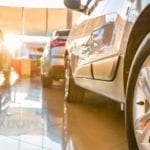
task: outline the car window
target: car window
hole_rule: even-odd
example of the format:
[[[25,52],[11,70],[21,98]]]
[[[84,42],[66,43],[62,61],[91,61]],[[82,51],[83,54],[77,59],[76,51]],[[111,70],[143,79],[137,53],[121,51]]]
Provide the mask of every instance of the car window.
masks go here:
[[[69,30],[65,30],[63,31],[56,31],[55,37],[56,36],[68,36],[69,34]]]
[[[93,40],[92,45],[93,49],[96,50],[98,49],[101,50],[101,48],[105,48],[111,46],[112,37],[113,37],[114,26],[114,22],[111,22],[99,28],[94,31],[93,30],[92,37],[92,42]]]

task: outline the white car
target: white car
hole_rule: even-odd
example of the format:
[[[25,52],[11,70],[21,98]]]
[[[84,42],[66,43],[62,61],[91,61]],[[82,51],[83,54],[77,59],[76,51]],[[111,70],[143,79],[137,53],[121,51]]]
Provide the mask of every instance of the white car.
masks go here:
[[[69,8],[84,13],[85,15],[82,20],[78,21],[75,26],[72,27],[70,34],[66,43],[65,62],[65,100],[68,102],[79,101],[83,99],[85,90],[89,90],[99,94],[101,94],[119,102],[125,104],[125,113],[127,136],[130,150],[150,150],[150,0],[88,0],[84,0],[84,5],[82,0],[64,0],[65,5]]]
[[[41,69],[41,71],[42,83],[43,87],[47,87],[47,86],[51,87],[52,85],[52,81],[54,80],[63,79],[64,77],[64,58],[65,44],[70,30],[66,29],[60,29],[55,31],[54,31],[50,40],[45,47],[43,54]]]

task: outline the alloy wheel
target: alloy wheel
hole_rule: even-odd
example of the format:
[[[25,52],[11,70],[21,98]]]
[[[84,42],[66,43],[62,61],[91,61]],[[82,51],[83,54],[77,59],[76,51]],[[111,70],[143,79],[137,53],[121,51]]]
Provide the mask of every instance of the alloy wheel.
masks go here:
[[[138,148],[141,150],[149,150],[150,146],[150,57],[148,57],[145,61],[141,68],[139,73],[137,77],[137,80],[134,92],[133,105],[133,121],[135,137],[137,142]]]

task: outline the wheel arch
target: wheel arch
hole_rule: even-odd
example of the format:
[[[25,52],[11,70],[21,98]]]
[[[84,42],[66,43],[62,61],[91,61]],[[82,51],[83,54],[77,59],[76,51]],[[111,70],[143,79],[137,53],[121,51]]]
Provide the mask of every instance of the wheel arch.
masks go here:
[[[123,73],[124,79],[124,87],[126,93],[126,91],[127,83],[130,69],[133,59],[137,51],[139,46],[143,40],[146,35],[150,32],[150,20],[149,22],[150,16],[150,5],[148,5],[142,12],[138,18],[137,19],[133,27],[129,37],[126,50],[125,55],[124,64],[124,68],[122,69],[124,69]]]

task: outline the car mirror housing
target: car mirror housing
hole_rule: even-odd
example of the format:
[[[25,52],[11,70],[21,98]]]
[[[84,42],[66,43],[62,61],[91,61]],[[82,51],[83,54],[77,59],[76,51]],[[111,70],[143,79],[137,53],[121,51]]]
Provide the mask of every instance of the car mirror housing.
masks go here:
[[[64,0],[64,4],[67,8],[79,11],[80,12],[85,12],[86,8],[86,6],[81,4],[81,0]]]
[[[74,9],[79,9],[80,7],[81,1],[79,0],[64,0],[64,3],[67,8]]]

